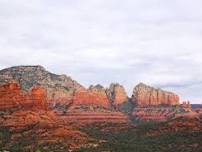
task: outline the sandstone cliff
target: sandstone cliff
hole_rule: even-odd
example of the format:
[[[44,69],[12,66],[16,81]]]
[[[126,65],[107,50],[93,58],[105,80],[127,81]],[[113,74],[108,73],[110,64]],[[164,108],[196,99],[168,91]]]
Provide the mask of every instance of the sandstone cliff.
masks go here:
[[[13,109],[26,108],[37,109],[41,109],[46,110],[47,108],[46,92],[43,88],[39,87],[32,87],[28,92],[28,93],[23,92],[20,87],[15,81],[12,81],[8,83],[0,86],[0,110]]]
[[[101,86],[101,85],[98,85],[94,86],[90,86],[89,89],[84,90],[75,92],[73,100],[73,105],[85,105],[94,106],[98,106],[106,108],[110,108],[109,103],[109,101],[106,94],[104,87]]]
[[[85,88],[84,87],[80,85],[80,84],[73,80],[69,77],[65,75],[58,75],[51,73],[47,71],[41,66],[17,66],[15,67],[8,68],[6,69],[0,70],[0,84],[4,84],[12,80],[14,80],[19,84],[22,89],[22,90],[27,91],[32,87],[37,85],[41,86],[47,90],[47,97],[50,102],[54,105],[59,102],[60,104],[60,101],[64,103],[64,102],[72,100],[74,92],[77,90],[81,90]]]
[[[129,101],[126,93],[124,87],[118,84],[111,84],[109,88],[106,89],[100,85],[91,86],[87,89],[86,89],[78,83],[70,78],[64,75],[57,75],[46,71],[43,67],[39,66],[18,66],[9,68],[0,70],[0,85],[10,82],[11,80],[15,80],[19,84],[23,91],[28,92],[34,86],[38,86],[43,87],[46,91],[48,104],[53,107],[57,107],[67,111],[67,108],[73,104],[80,105],[95,105],[114,109],[119,109],[119,106]],[[135,87],[133,92],[132,101],[136,104],[140,106],[155,105],[177,105],[179,102],[179,97],[173,93],[154,88],[146,85],[141,83]],[[12,101],[7,102],[7,106],[12,105]],[[15,91],[19,91],[19,88],[14,88]],[[21,98],[20,94],[19,97],[14,98]]]
[[[108,98],[110,101],[112,105],[115,109],[119,109],[119,106],[124,103],[127,102],[128,102],[128,98],[125,90],[123,86],[117,83],[112,83],[108,89],[106,89],[106,91]]]
[[[1,85],[0,88],[0,110],[3,110],[12,108],[16,108],[20,107],[20,102],[25,99],[24,98],[24,97],[21,91],[19,86],[18,86],[16,82],[12,81],[7,84]]]
[[[141,106],[156,105],[178,105],[179,103],[179,99],[178,95],[175,94],[170,92],[164,91],[163,90],[154,88],[149,86],[142,83],[140,83],[134,88],[132,97],[132,101],[137,105]]]

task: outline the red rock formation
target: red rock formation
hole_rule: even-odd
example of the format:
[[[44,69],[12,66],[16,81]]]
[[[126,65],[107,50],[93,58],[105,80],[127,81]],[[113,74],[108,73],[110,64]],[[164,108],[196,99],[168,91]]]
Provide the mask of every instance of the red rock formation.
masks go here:
[[[175,117],[177,113],[180,113],[177,111],[182,111],[184,110],[179,107],[180,108],[175,107],[177,108],[167,107],[137,107],[133,109],[132,116],[137,119],[135,120],[142,121],[166,121]]]
[[[176,94],[158,89],[148,86],[142,83],[140,83],[134,88],[133,92],[132,101],[136,104],[140,106],[157,105],[178,105],[179,103],[179,98]]]
[[[15,81],[12,81],[7,84],[0,86],[0,110],[3,110],[15,108],[28,108],[43,109],[47,109],[46,98],[46,93],[44,89],[39,87],[34,87],[26,94],[22,92],[19,86]]]
[[[122,103],[123,105],[123,103],[128,101],[128,98],[125,90],[124,87],[118,84],[111,84],[109,88],[106,91],[108,97],[111,102],[112,106],[113,105],[117,110]]]
[[[8,109],[12,108],[16,108],[20,106],[20,102],[24,100],[24,97],[22,93],[21,92],[20,88],[16,82],[14,81],[12,81],[7,84],[3,85],[0,86],[0,110]]]
[[[181,105],[181,107],[182,107],[186,109],[191,109],[191,106],[190,101],[183,101]]]
[[[46,96],[46,92],[43,88],[39,87],[33,87],[29,92],[28,96],[29,100],[33,103],[33,107],[35,108],[42,109],[47,109],[48,105],[47,106]]]
[[[79,124],[86,124],[98,122],[108,122],[115,123],[116,122],[121,123],[128,123],[129,121],[128,117],[122,113],[120,112],[96,112],[90,111],[92,112],[86,111],[88,112],[82,112],[74,110],[70,110],[66,115],[61,116],[61,118],[67,122],[73,122]]]
[[[201,131],[202,129],[202,121],[197,117],[178,117],[178,118],[168,121],[159,125],[157,125],[153,128],[149,129],[146,134],[150,136],[158,136],[162,134],[170,133],[183,132],[194,132]]]
[[[109,108],[109,102],[106,96],[103,95],[98,92],[95,92],[87,90],[85,91],[83,91],[75,92],[75,94],[73,98],[73,104],[76,105],[90,105],[88,106],[92,105],[99,106],[107,108]]]
[[[23,144],[24,147],[21,147],[20,151],[35,151],[34,147],[35,148],[40,146],[40,145],[44,146],[45,145],[60,145],[60,147],[68,148],[78,148],[83,145],[86,144],[90,143],[89,138],[86,134],[74,129],[73,129],[65,124],[51,111],[40,111],[21,110],[13,113],[9,115],[5,115],[2,117],[0,117],[0,127],[9,128],[9,134],[12,137],[8,140],[9,144],[5,144],[5,149],[10,149],[13,145],[17,145],[23,141],[25,139],[30,141],[25,144],[26,145]],[[2,143],[1,146],[3,145]]]

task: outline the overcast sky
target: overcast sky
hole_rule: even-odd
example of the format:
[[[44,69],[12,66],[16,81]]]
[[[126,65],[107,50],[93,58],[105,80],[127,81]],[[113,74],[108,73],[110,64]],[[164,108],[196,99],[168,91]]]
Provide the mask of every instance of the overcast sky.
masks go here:
[[[59,74],[67,74],[85,86],[100,83],[106,87],[112,82],[118,82],[124,85],[129,95],[131,95],[133,87],[139,82],[144,82],[148,84],[175,92],[180,95],[182,100],[189,100],[193,103],[202,103],[202,97],[202,1],[200,0],[0,0],[0,69],[16,65],[42,65],[50,71]]]

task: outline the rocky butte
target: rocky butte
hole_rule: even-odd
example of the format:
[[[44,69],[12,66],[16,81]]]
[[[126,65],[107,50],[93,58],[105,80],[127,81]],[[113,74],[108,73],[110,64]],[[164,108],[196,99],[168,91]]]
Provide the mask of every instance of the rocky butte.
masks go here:
[[[109,108],[109,102],[106,94],[105,91],[104,87],[101,86],[101,85],[98,85],[94,86],[90,86],[89,89],[87,89],[83,91],[79,91],[75,92],[75,94],[73,100],[73,105],[85,105],[98,106],[106,108]]]
[[[154,88],[143,83],[140,83],[134,88],[132,98],[133,103],[134,103],[139,106],[159,105],[179,105],[179,96],[171,92],[169,92],[159,89]]]
[[[47,100],[49,107],[61,109],[65,110],[71,105],[87,105],[98,106],[110,109],[117,109],[123,103],[129,101],[126,93],[124,87],[119,84],[111,84],[108,89],[100,85],[91,86],[87,89],[77,82],[69,77],[65,75],[57,75],[47,71],[46,69],[41,66],[14,66],[16,67],[7,68],[0,71],[0,84],[5,84],[13,80],[17,82],[24,92],[29,92],[32,87],[39,86],[45,89],[47,96]]]
[[[8,91],[11,89],[13,89],[9,95],[12,96],[12,94],[19,94],[15,97],[17,102],[21,98],[23,98],[23,93],[20,93],[19,87],[22,88],[23,92],[29,92],[30,97],[38,96],[40,98],[44,98],[39,94],[46,94],[46,99],[49,107],[62,109],[66,111],[68,107],[72,105],[85,105],[98,106],[114,110],[119,110],[120,106],[125,103],[129,103],[130,101],[123,86],[117,83],[112,83],[107,89],[100,85],[91,86],[87,89],[77,82],[69,77],[65,75],[58,75],[51,73],[46,70],[41,66],[18,66],[14,67],[8,68],[0,70],[0,84],[5,84],[10,82],[14,80],[17,82],[11,85],[13,86],[7,86]],[[158,89],[152,87],[142,83],[135,86],[131,100],[133,104],[139,106],[162,105],[179,105],[179,98],[176,94]],[[14,101],[8,101],[7,106],[16,105],[12,103]],[[44,88],[46,91],[44,92],[38,87]]]
[[[111,104],[115,109],[119,109],[120,107],[120,105],[124,104],[122,103],[128,102],[128,98],[125,90],[123,86],[117,83],[113,83],[109,85],[111,86],[110,87],[106,89],[106,93]]]
[[[71,102],[74,92],[80,90],[84,89],[84,87],[69,77],[65,75],[58,75],[48,72],[44,67],[40,66],[16,66],[14,67],[8,68],[1,70],[0,71],[0,84],[4,84],[14,80],[18,83],[23,91],[27,91],[34,86],[40,86],[47,90],[47,101],[53,106],[57,105],[55,104],[64,105],[69,104],[69,102]]]

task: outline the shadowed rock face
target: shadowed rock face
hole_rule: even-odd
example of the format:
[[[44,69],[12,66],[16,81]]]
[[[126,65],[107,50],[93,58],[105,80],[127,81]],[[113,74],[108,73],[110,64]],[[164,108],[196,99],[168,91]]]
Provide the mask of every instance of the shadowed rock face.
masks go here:
[[[123,104],[123,103],[128,101],[128,98],[125,90],[123,86],[117,83],[116,84],[112,83],[108,89],[106,89],[106,91],[108,98],[113,106],[117,109],[118,109],[121,104]]]
[[[44,69],[43,67],[39,66],[17,66],[15,67],[8,68],[0,71],[0,84],[4,84],[12,80],[14,80],[19,84],[22,89],[22,90],[27,91],[32,87],[37,85],[41,86],[46,89],[47,89],[47,94],[48,100],[56,101],[62,98],[68,99],[72,99],[73,94],[75,90],[79,90],[84,88],[78,83],[65,75],[57,75],[49,72]]]
[[[141,106],[156,105],[178,105],[179,103],[179,98],[176,94],[158,89],[151,87],[142,83],[140,83],[134,88],[132,97],[132,101],[137,105]]]

